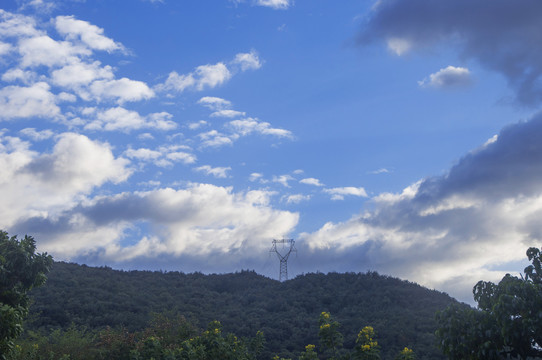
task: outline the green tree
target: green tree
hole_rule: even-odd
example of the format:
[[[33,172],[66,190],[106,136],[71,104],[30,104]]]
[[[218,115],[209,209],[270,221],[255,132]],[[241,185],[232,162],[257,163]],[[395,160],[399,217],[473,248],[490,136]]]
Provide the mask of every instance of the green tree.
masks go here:
[[[404,348],[404,349],[400,351],[400,352],[395,358],[395,360],[416,360],[416,357],[412,349],[410,349],[407,347]]]
[[[28,313],[29,303],[27,292],[34,287],[42,285],[46,279],[46,275],[53,263],[52,257],[45,253],[41,254],[35,253],[36,248],[34,239],[30,236],[25,235],[24,239],[18,240],[16,236],[9,237],[7,232],[0,230],[0,346],[0,359],[7,359],[7,355],[14,346],[14,340],[22,331],[22,322]]]
[[[331,317],[330,313],[326,312],[321,312],[319,319],[319,330],[318,335],[320,340],[320,344],[325,351],[326,349],[333,354],[332,360],[338,358],[339,349],[341,349],[343,344],[343,337],[339,330],[340,324]]]
[[[380,360],[380,349],[378,344],[375,339],[375,333],[374,329],[370,326],[366,326],[359,332],[356,340],[356,344],[354,354],[354,359],[367,360]]]
[[[524,270],[526,276],[519,278],[507,274],[498,284],[482,281],[478,282],[473,288],[474,298],[478,305],[478,309],[462,309],[457,306],[451,306],[436,315],[439,326],[436,334],[440,341],[440,346],[444,353],[451,359],[517,359],[538,358],[542,357],[542,271],[541,266],[542,254],[539,249],[531,248],[527,252],[528,259],[533,263]]]

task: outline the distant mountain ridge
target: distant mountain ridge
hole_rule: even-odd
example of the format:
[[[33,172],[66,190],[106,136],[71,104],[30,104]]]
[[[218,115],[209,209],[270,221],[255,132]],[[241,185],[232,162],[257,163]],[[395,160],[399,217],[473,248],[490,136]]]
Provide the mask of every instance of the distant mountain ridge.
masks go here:
[[[318,344],[318,316],[323,311],[329,311],[341,324],[341,331],[345,338],[345,347],[352,347],[358,332],[366,325],[373,326],[377,333],[377,339],[382,348],[382,359],[391,359],[405,346],[414,349],[419,359],[445,359],[436,347],[434,333],[436,329],[435,312],[457,301],[446,294],[425,288],[413,283],[373,272],[363,273],[306,274],[281,283],[248,270],[230,274],[206,275],[199,273],[187,274],[176,272],[120,271],[105,267],[96,268],[69,263],[56,262],[44,287],[33,290],[32,295],[34,300],[27,328],[34,330],[67,327],[71,324],[97,329],[122,325],[132,331],[144,328],[148,323],[151,313],[179,313],[198,326],[203,327],[212,320],[221,321],[226,332],[232,332],[239,336],[253,336],[259,329],[264,332],[266,340],[265,355],[269,358],[274,354],[295,359],[306,344]]]

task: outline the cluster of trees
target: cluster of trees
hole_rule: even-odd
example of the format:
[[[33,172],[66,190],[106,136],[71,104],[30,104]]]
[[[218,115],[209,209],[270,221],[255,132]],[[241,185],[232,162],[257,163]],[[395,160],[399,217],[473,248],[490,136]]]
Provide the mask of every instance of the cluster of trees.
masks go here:
[[[83,328],[72,326],[65,330],[57,329],[46,335],[31,332],[19,340],[10,355],[9,360],[48,360],[52,359],[73,360],[208,360],[214,359],[233,360],[256,360],[263,349],[264,339],[263,334],[259,331],[253,338],[241,339],[230,333],[224,333],[221,325],[217,320],[209,323],[206,330],[200,331],[180,315],[165,314],[156,314],[149,325],[141,331],[130,332],[123,328],[107,328],[100,331],[93,331]]]
[[[374,329],[370,326],[366,326],[359,332],[353,349],[345,349],[343,346],[343,335],[339,330],[340,324],[332,318],[328,312],[321,312],[319,319],[319,333],[320,353],[319,355],[315,345],[311,344],[307,345],[304,352],[299,356],[299,360],[317,360],[322,358],[332,360],[380,360],[380,347],[375,339],[376,335]],[[394,360],[417,360],[413,350],[406,347],[398,353]],[[291,360],[289,359],[282,359],[275,355],[274,360]]]
[[[185,274],[176,272],[120,271],[105,267],[97,268],[58,262],[53,265],[45,286],[35,289],[32,293],[34,301],[26,328],[30,330],[48,332],[58,329],[66,329],[72,324],[97,332],[109,326],[113,328],[122,327],[131,332],[142,331],[150,321],[150,313],[162,313],[169,311],[184,315],[196,327],[203,328],[213,320],[221,321],[224,331],[242,337],[253,337],[259,330],[265,334],[266,341],[261,357],[269,359],[276,354],[284,358],[294,358],[305,345],[318,343],[318,319],[321,311],[329,311],[340,322],[346,348],[354,348],[361,325],[370,323],[378,333],[382,359],[391,359],[406,346],[415,349],[419,360],[445,358],[437,347],[434,333],[437,328],[434,314],[455,301],[445,294],[424,288],[416,284],[372,272],[361,274],[307,274],[282,283],[248,271],[222,275]]]
[[[48,360],[52,359],[73,360],[210,360],[246,360],[271,359],[261,355],[265,342],[263,332],[257,332],[255,336],[250,338],[239,338],[232,333],[225,334],[219,321],[210,322],[205,331],[199,330],[180,315],[165,314],[155,314],[149,326],[139,332],[130,332],[123,328],[112,329],[107,328],[98,332],[94,332],[72,326],[66,330],[56,330],[45,336],[31,332],[19,341],[9,356],[9,360]],[[343,337],[339,330],[339,323],[333,319],[329,313],[321,312],[319,319],[319,347],[310,344],[294,358],[301,360],[327,359],[332,360],[380,360],[380,347],[375,338],[375,332],[371,326],[364,327],[358,334],[354,348],[349,350],[343,347]],[[414,351],[405,348],[396,355],[395,360],[415,360]],[[277,355],[272,358],[278,360],[292,360],[281,358]]]
[[[473,288],[474,298],[478,305],[478,309],[468,308],[461,308],[455,305],[449,307],[437,315],[439,326],[437,334],[441,348],[450,360],[538,359],[542,359],[542,252],[536,248],[528,248],[527,257],[533,263],[524,269],[524,275],[519,278],[506,274],[502,280],[497,284],[480,280]]]
[[[22,325],[24,319],[28,313],[29,303],[27,292],[34,287],[42,285],[45,281],[47,273],[53,262],[52,257],[45,254],[35,254],[36,247],[34,239],[28,235],[19,241],[16,236],[9,237],[7,232],[0,230],[0,359],[4,360],[9,352],[13,349],[15,340],[23,330]]]

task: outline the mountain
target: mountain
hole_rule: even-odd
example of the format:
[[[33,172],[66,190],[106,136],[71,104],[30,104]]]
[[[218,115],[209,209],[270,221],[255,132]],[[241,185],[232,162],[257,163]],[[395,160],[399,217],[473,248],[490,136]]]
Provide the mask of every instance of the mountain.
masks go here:
[[[215,319],[222,323],[225,331],[241,336],[253,337],[258,330],[263,330],[266,340],[265,358],[270,359],[274,354],[295,359],[307,344],[318,344],[318,316],[323,311],[330,312],[335,319],[340,322],[346,348],[352,348],[358,332],[368,324],[375,329],[378,341],[382,348],[382,359],[390,359],[406,346],[413,349],[420,359],[445,359],[435,345],[435,313],[456,301],[446,294],[425,288],[413,283],[373,272],[363,273],[317,273],[305,274],[284,282],[278,282],[248,270],[235,273],[206,275],[199,273],[186,274],[178,272],[122,271],[105,267],[95,268],[71,263],[55,262],[45,286],[32,290],[33,304],[26,328],[30,330],[49,330],[68,327],[72,324],[98,330],[108,326],[124,326],[130,331],[141,330],[147,326],[152,313],[182,314],[193,324],[202,328]]]

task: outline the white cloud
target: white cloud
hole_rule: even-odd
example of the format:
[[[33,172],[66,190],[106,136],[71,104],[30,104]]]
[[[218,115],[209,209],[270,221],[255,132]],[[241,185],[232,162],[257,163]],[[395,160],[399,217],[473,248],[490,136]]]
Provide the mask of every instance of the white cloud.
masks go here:
[[[231,102],[227,100],[220,98],[216,97],[212,97],[206,96],[207,97],[202,97],[199,101],[198,99],[198,104],[200,104],[209,108],[216,111],[227,109],[231,107]]]
[[[382,168],[368,172],[371,174],[378,174],[389,173],[391,172],[387,169],[385,168]]]
[[[76,46],[69,42],[65,41],[57,41],[45,35],[28,38],[24,38],[20,40],[18,49],[21,56],[21,65],[23,68],[30,67],[37,67],[41,65],[51,67],[60,66],[75,62],[81,57],[90,56],[91,52],[88,48],[81,46]]]
[[[13,69],[8,69],[2,76],[2,80],[6,82],[10,82],[19,81],[25,84],[33,83],[37,76],[36,72],[30,71],[25,71],[21,69],[15,68],[11,68]]]
[[[125,156],[132,159],[136,159],[140,160],[149,161],[155,160],[161,157],[162,153],[161,152],[145,148],[140,148],[138,149],[129,149],[124,152]]]
[[[207,175],[212,175],[217,178],[226,178],[228,177],[228,173],[231,169],[231,167],[214,167],[214,168],[208,165],[204,165],[193,169],[196,171],[205,173]]]
[[[56,104],[55,97],[50,91],[50,86],[44,82],[38,82],[29,87],[9,86],[0,89],[0,119],[28,118],[29,117],[47,117],[54,118],[60,114],[60,109]]]
[[[316,186],[323,186],[325,185],[321,183],[319,179],[313,178],[305,178],[299,181],[299,182],[303,184],[311,185]]]
[[[471,84],[471,76],[469,71],[467,68],[448,66],[448,67],[441,69],[437,72],[430,75],[429,78],[425,78],[424,80],[418,82],[419,86],[423,87],[446,88],[463,87]]]
[[[80,200],[82,195],[88,194],[95,188],[107,182],[119,183],[127,179],[131,173],[126,159],[114,157],[108,144],[93,141],[82,135],[71,133],[64,133],[58,136],[53,151],[49,154],[39,154],[29,150],[29,145],[16,139],[4,137],[0,138],[0,163],[2,167],[2,172],[0,176],[0,193],[4,206],[0,208],[0,216],[5,227],[10,228],[20,221],[33,216],[55,217],[61,211],[72,206]]]
[[[288,182],[293,180],[295,179],[291,176],[286,174],[287,175],[273,176],[272,181],[280,184],[284,186],[285,187],[289,188],[290,186]]]
[[[133,80],[126,78],[120,78],[122,79],[108,80],[98,80],[93,82],[90,86],[90,90],[94,97],[99,101],[107,99],[115,99],[120,103],[128,101],[137,101],[149,99],[155,96],[154,92],[143,82]]]
[[[221,110],[211,113],[210,117],[222,117],[231,118],[245,116],[246,114],[247,113],[243,112],[232,110]]]
[[[278,128],[272,128],[268,122],[260,122],[255,118],[247,118],[242,120],[234,120],[228,123],[228,127],[235,133],[242,136],[246,136],[252,133],[258,133],[264,135],[270,135],[278,137],[293,138],[293,136],[291,132],[287,130]]]
[[[259,69],[262,65],[257,53],[254,50],[249,53],[238,53],[235,58],[232,62],[232,64],[238,65],[242,71],[251,70],[255,70]]]
[[[184,75],[180,75],[174,71],[170,73],[165,83],[157,87],[158,90],[173,90],[178,92],[182,92],[188,89],[193,89],[199,91],[209,88],[213,88],[223,84],[230,79],[232,75],[224,63],[220,62],[213,65],[203,65],[199,66],[191,73]]]
[[[400,56],[404,54],[410,50],[412,46],[411,42],[409,40],[401,38],[392,37],[387,40],[387,44],[389,49],[397,55]]]
[[[472,286],[480,279],[497,281],[507,272],[517,272],[517,262],[525,259],[525,250],[530,246],[539,246],[542,233],[539,220],[542,213],[542,162],[542,149],[539,138],[542,133],[542,114],[538,114],[528,121],[511,125],[503,129],[499,135],[476,150],[468,153],[444,175],[429,177],[409,186],[401,194],[382,194],[372,199],[370,209],[343,222],[325,224],[317,232],[301,236],[317,258],[324,254],[340,259],[341,263],[331,261],[326,268],[338,271],[350,269],[357,263],[363,263],[365,268],[370,268],[444,290],[464,301],[472,301]]]
[[[198,134],[198,137],[202,140],[201,147],[218,147],[226,145],[233,145],[233,139],[223,134],[216,131],[217,130],[212,130],[207,132]]]
[[[197,81],[195,86],[197,90],[201,91],[206,88],[213,88],[217,86],[222,84],[231,78],[231,74],[227,67],[222,63],[218,63],[214,65],[206,65],[198,66],[195,71]]]
[[[115,42],[111,39],[106,37],[103,35],[104,31],[100,28],[85,21],[75,19],[73,16],[58,16],[55,20],[55,24],[57,31],[67,39],[72,40],[79,40],[87,46],[95,50],[101,50],[110,52],[117,50],[124,50],[124,47],[120,44]]]
[[[270,192],[256,191],[233,193],[231,189],[207,184],[196,184],[188,188],[179,190],[168,188],[149,191],[97,197],[65,212],[58,219],[44,218],[37,216],[22,224],[40,240],[40,248],[53,254],[60,260],[83,254],[97,254],[105,261],[125,261],[163,256],[186,260],[185,267],[192,260],[213,259],[212,263],[204,260],[208,267],[198,269],[205,271],[235,267],[239,264],[232,264],[230,255],[236,254],[235,258],[245,261],[254,254],[267,250],[268,240],[278,233],[288,233],[297,225],[299,214],[276,210],[268,206]],[[158,230],[155,234],[141,237],[135,245],[121,246],[124,233],[134,219],[140,219]]]
[[[259,180],[261,180],[263,178],[263,174],[259,173],[251,173],[249,177],[249,181],[253,182]]]
[[[36,24],[35,20],[31,17],[18,14],[14,14],[6,11],[0,8],[0,37],[33,37],[38,36],[43,33],[36,29]]]
[[[203,126],[207,125],[209,123],[205,122],[207,121],[201,120],[200,121],[191,123],[188,124],[188,128],[191,130],[196,130]]]
[[[311,196],[310,195],[296,194],[292,194],[294,195],[289,195],[285,197],[284,198],[287,204],[296,204],[301,203],[301,202],[310,200]]]
[[[229,68],[222,61],[214,64],[201,65],[195,68],[194,71],[187,74],[180,74],[175,71],[170,72],[165,82],[155,87],[159,91],[171,91],[182,92],[186,90],[193,90],[200,91],[214,88],[223,84],[230,80],[233,75]],[[261,62],[256,52],[252,51],[249,53],[239,53],[229,64],[237,67],[242,71],[257,69],[261,67]],[[228,107],[232,104],[228,102],[219,102],[213,103],[203,100],[202,104],[216,110],[221,110]],[[208,100],[217,99],[223,100],[224,99],[209,97],[203,97]],[[210,107],[214,105],[223,107]]]
[[[46,129],[47,130],[38,131],[37,132],[35,128],[25,128],[20,131],[20,133],[36,141],[39,141],[48,139],[54,136],[54,132],[50,130]]]
[[[13,48],[10,44],[6,43],[0,41],[0,57],[5,55],[12,51],[13,49]]]
[[[285,9],[289,8],[290,4],[290,0],[256,0],[254,4],[261,6],[270,7],[274,9]]]
[[[175,152],[171,152],[166,155],[167,159],[177,162],[180,162],[184,164],[191,164],[196,162],[197,158],[195,155],[185,152],[181,152],[177,151]]]
[[[105,79],[110,80],[114,78],[114,76],[111,66],[106,66],[102,67],[100,61],[95,61],[92,63],[87,63],[79,61],[76,61],[52,72],[51,75],[51,79],[54,84],[62,87],[66,87],[72,89],[77,89],[90,84],[94,81],[100,79]]]
[[[85,126],[85,129],[92,130],[119,131],[130,132],[128,131],[144,128],[151,128],[161,130],[170,130],[176,128],[176,123],[170,120],[173,116],[167,112],[149,114],[145,117],[141,116],[138,112],[126,109],[122,107],[117,107],[97,112],[94,119]]]
[[[344,196],[349,196],[366,197],[368,196],[364,188],[362,187],[335,187],[337,188],[324,189],[323,191],[326,193],[331,195],[331,199],[334,200],[344,200]]]

